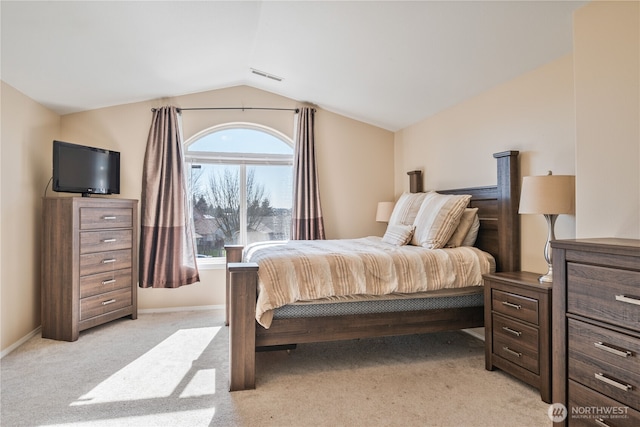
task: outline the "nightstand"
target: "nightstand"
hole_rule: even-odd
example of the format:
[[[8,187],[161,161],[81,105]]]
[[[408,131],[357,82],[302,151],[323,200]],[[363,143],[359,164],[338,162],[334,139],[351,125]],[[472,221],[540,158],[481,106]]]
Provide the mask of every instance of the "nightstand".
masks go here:
[[[551,283],[539,283],[540,274],[528,272],[501,272],[484,275],[485,337],[485,361],[487,370],[498,368],[539,389],[543,401],[551,404],[551,366],[550,362],[551,348]]]

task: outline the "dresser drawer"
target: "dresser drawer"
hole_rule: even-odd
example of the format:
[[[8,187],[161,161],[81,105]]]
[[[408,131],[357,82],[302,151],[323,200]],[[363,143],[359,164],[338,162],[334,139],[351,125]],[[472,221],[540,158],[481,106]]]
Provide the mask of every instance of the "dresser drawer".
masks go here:
[[[133,224],[133,210],[130,208],[126,208],[84,207],[80,209],[80,229],[85,230],[109,228],[130,228]]]
[[[132,271],[130,267],[129,269],[117,270],[114,272],[101,273],[92,275],[84,276],[80,278],[80,298],[84,298],[95,295],[123,288],[131,288],[132,284]]]
[[[573,319],[568,319],[568,326],[569,348],[570,356],[573,352],[577,358],[580,354],[590,359],[599,360],[603,362],[631,372],[640,372],[640,339],[627,335],[596,326]]]
[[[640,412],[619,403],[582,385],[570,380],[568,383],[569,394],[568,411],[568,417],[569,425],[578,427],[587,426],[602,427],[606,426],[627,427],[636,427],[640,425]]]
[[[494,289],[492,292],[492,309],[497,312],[526,321],[533,324],[538,325],[538,300],[513,293],[505,292]]]
[[[89,231],[80,233],[80,254],[115,250],[132,248],[132,229],[126,230]]]
[[[592,358],[587,355],[579,354],[570,349],[568,360],[568,374],[569,378],[635,409],[640,408],[640,371],[632,372],[600,360]]]
[[[132,299],[132,292],[131,287],[127,289],[121,289],[86,298],[80,299],[80,321],[84,321],[84,320],[130,306],[133,304]]]
[[[539,345],[539,332],[537,328],[526,325],[524,323],[493,313],[493,331],[494,337],[500,337],[504,341],[513,343],[517,343],[518,347],[524,347],[536,352],[538,351]]]
[[[128,250],[111,251],[105,252],[85,254],[80,256],[80,276],[82,276],[130,268],[132,267],[132,252],[129,248]]]
[[[576,314],[636,330],[640,322],[640,272],[614,269],[574,263],[567,263],[567,311]]]
[[[533,350],[510,338],[504,338],[500,336],[494,336],[493,341],[493,353],[522,367],[535,374],[539,374],[539,355],[537,349]]]

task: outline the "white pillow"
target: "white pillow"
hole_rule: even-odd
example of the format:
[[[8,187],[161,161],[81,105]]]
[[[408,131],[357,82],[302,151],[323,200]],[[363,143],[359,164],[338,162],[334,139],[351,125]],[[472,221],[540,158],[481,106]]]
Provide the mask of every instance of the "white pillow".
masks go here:
[[[460,219],[471,197],[470,195],[446,195],[432,192],[427,194],[414,221],[414,224],[416,228],[411,243],[415,245],[422,246],[431,249],[436,249],[444,247],[460,222]]]
[[[403,193],[398,200],[395,205],[389,220],[388,225],[395,224],[413,225],[414,220],[427,193]]]
[[[480,226],[479,216],[476,214],[472,225],[461,245],[462,246],[474,246],[477,239],[478,234]]]
[[[463,245],[463,242],[471,229],[472,225],[474,224],[474,220],[477,216],[478,208],[466,208],[461,216],[458,227],[457,227],[447,243],[445,247],[449,248],[453,248],[458,247]],[[477,236],[477,229],[476,234]]]
[[[414,232],[415,227],[413,225],[389,224],[385,233],[382,239],[383,242],[398,246],[403,246],[410,242]]]

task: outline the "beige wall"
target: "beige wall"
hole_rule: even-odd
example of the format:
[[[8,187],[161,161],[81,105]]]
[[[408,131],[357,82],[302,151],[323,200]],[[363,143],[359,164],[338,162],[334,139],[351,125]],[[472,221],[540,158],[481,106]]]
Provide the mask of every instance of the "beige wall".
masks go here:
[[[626,238],[640,238],[640,2],[596,2],[580,9],[574,14],[575,72],[577,131],[576,157],[577,161],[576,203],[577,215],[577,237],[612,236]]]
[[[1,87],[1,129],[0,208],[1,227],[0,234],[1,255],[0,262],[0,310],[1,338],[0,349],[4,350],[35,331],[40,325],[40,290],[39,285],[41,200],[51,174],[51,141],[58,136],[60,117],[2,82]]]
[[[375,210],[378,201],[391,200],[393,196],[393,136],[390,132],[319,109],[317,110],[315,128],[321,195],[327,238],[343,238],[380,235],[384,232],[384,226],[375,222]],[[150,108],[170,104],[185,108],[204,107],[263,107],[294,108],[302,105],[294,100],[245,86],[230,88],[160,100],[118,106],[62,116],[61,138],[73,142],[90,144],[121,151],[121,197],[140,199],[142,164],[151,118]],[[225,275],[223,269],[201,270],[201,283],[174,289],[139,289],[138,301],[140,310],[176,307],[188,307],[224,304],[224,285]],[[241,111],[183,111],[183,128],[185,140],[210,127],[228,122],[250,122],[268,126],[293,138],[294,116],[292,112],[247,110]]]
[[[406,190],[405,172],[419,167],[425,171],[426,189],[488,184],[495,183],[493,152],[510,149],[521,150],[520,164],[522,176],[545,174],[548,169],[557,174],[576,174],[576,217],[560,215],[556,228],[557,238],[610,236],[640,238],[640,2],[597,1],[590,3],[574,14],[574,54],[555,61],[400,131],[395,136],[395,191],[397,195]],[[541,251],[546,237],[546,224],[542,216],[522,215],[522,269],[538,272],[547,271]]]
[[[496,184],[496,161],[491,154],[507,150],[520,150],[521,175],[541,175],[551,170],[556,174],[575,174],[575,128],[572,57],[569,55],[506,83],[396,133],[395,154],[396,196],[406,189],[406,172],[415,169],[424,170],[426,189],[442,189]],[[522,268],[533,272],[547,272],[542,250],[546,239],[546,223],[542,215],[523,215],[521,219],[522,229]],[[575,237],[575,222],[573,217],[561,216],[557,221],[556,232],[558,239]]]

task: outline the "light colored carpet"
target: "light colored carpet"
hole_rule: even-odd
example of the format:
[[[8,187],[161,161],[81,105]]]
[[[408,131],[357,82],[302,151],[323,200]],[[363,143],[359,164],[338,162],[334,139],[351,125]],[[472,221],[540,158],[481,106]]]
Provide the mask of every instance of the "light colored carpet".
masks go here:
[[[548,405],[541,401],[537,390],[499,371],[488,372],[484,368],[483,342],[461,331],[413,336],[301,345],[289,354],[285,351],[257,353],[257,390],[228,393],[228,334],[221,311],[193,311],[139,315],[138,320],[123,319],[83,332],[76,343],[61,342],[35,337],[1,360],[1,423],[3,427],[32,426],[365,426],[552,426],[547,414]]]

